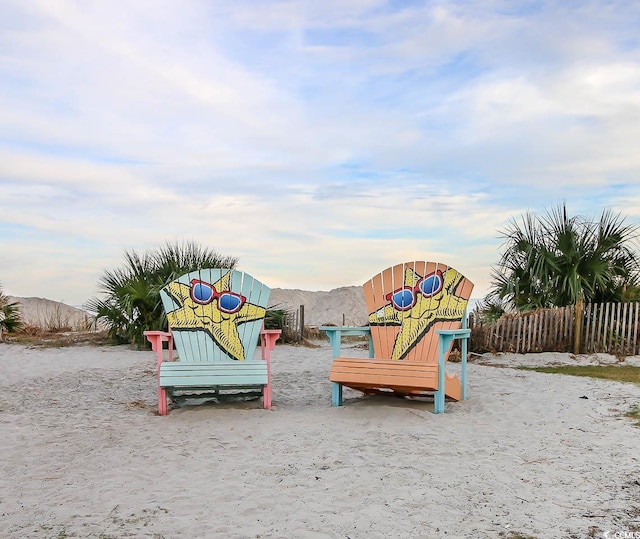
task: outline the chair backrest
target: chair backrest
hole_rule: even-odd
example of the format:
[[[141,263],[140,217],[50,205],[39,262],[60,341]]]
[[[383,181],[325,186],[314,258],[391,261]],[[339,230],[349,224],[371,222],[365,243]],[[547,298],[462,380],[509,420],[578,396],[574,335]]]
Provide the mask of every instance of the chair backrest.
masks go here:
[[[436,329],[457,329],[461,327],[472,290],[474,285],[456,270],[444,264],[431,262],[415,261],[396,265],[381,272],[363,285],[369,315],[368,319],[371,329],[375,358],[424,362],[437,362],[438,337]]]
[[[228,362],[252,360],[262,327],[271,290],[248,274],[236,270],[222,269],[205,269],[186,274],[168,284],[160,293],[169,324],[172,331],[179,360],[193,362]]]

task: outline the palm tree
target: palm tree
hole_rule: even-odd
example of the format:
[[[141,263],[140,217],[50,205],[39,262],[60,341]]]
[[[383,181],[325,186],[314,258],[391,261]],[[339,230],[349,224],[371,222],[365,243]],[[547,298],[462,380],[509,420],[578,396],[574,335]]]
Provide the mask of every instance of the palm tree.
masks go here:
[[[568,217],[566,205],[561,204],[540,216],[529,213],[525,214],[519,222],[514,219],[503,233],[506,248],[497,266],[493,269],[492,276],[493,282],[489,297],[503,300],[519,311],[524,311],[547,307],[576,306],[574,341],[574,352],[578,351],[584,302],[618,302],[638,295],[640,261],[637,252],[630,247],[638,239],[638,226],[627,224],[625,218],[605,208],[597,222],[581,216]]]
[[[4,333],[17,331],[22,325],[19,308],[19,303],[10,301],[9,297],[4,294],[0,285],[0,342],[5,342]]]
[[[220,254],[191,242],[173,244],[167,243],[160,248],[150,250],[143,254],[132,251],[124,251],[125,265],[114,270],[106,270],[99,281],[98,287],[103,297],[94,297],[85,306],[96,313],[97,322],[101,322],[106,325],[108,336],[118,342],[125,342],[140,348],[149,346],[142,332],[149,330],[166,330],[167,323],[160,297],[160,290],[167,284],[182,274],[199,269],[214,268],[233,268],[237,263],[237,258]]]
[[[490,296],[505,300],[520,312],[545,307],[558,307],[572,305],[580,301],[619,301],[637,291],[640,273],[640,258],[631,246],[638,237],[638,226],[627,224],[625,218],[608,210],[603,211],[598,221],[593,221],[581,216],[568,217],[565,204],[561,204],[540,216],[529,213],[525,214],[519,222],[514,219],[503,233],[506,248],[492,274],[493,281]]]

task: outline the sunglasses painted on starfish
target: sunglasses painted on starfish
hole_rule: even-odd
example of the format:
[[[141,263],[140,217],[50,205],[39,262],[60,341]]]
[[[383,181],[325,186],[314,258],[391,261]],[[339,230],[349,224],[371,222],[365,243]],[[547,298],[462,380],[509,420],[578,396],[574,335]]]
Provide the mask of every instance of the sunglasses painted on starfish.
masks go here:
[[[405,311],[410,309],[415,305],[418,292],[425,298],[430,298],[442,290],[444,283],[442,272],[438,270],[427,275],[417,282],[414,287],[406,286],[386,295],[386,300],[391,302],[394,308],[401,311]]]
[[[213,285],[204,281],[193,279],[190,284],[191,284],[190,294],[193,301],[202,305],[210,304],[215,298],[218,302],[218,309],[224,313],[231,314],[238,312],[246,302],[246,297],[236,293],[228,291],[218,292]]]

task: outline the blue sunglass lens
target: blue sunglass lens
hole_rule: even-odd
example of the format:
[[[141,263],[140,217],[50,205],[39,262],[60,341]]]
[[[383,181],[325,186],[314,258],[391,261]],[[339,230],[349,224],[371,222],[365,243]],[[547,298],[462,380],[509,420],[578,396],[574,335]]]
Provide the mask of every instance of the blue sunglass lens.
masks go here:
[[[211,287],[200,283],[193,285],[193,297],[196,301],[204,303],[212,301],[213,296],[213,291]]]
[[[439,275],[435,274],[426,278],[420,283],[419,287],[422,294],[426,296],[430,296],[436,293],[441,289],[442,285],[442,280]]]
[[[227,293],[223,293],[220,297],[218,301],[219,308],[224,311],[231,312],[235,311],[240,307],[241,303],[241,299],[233,294]]]
[[[392,299],[395,306],[401,309],[405,309],[411,307],[413,303],[413,291],[406,289],[397,292],[393,294]]]

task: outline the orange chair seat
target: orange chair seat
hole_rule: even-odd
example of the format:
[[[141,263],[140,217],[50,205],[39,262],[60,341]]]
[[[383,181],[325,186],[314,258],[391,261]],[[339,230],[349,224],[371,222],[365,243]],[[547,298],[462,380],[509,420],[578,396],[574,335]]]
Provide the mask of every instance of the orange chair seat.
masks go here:
[[[435,392],[438,387],[438,364],[409,361],[400,361],[358,358],[344,358],[338,357],[332,364],[329,377],[330,381],[362,391],[368,388],[385,389],[408,395],[418,395]],[[462,390],[459,378],[453,375],[445,375],[445,396],[457,401],[462,399]]]

